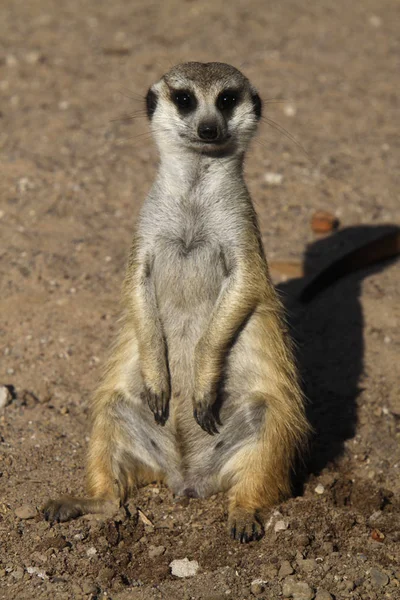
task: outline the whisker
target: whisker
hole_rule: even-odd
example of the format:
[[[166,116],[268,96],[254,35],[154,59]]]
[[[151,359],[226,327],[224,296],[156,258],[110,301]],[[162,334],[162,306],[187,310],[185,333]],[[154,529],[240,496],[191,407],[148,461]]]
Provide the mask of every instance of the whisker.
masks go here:
[[[313,162],[310,154],[298,140],[288,131],[282,126],[273,120],[268,117],[262,116],[261,120],[267,123],[271,127],[286,137],[291,141],[308,157],[311,162]]]

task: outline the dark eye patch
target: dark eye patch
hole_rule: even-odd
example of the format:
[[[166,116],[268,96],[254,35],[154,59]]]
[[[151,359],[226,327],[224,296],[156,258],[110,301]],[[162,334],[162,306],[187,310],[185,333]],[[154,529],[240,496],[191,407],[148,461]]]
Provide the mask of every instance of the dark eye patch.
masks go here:
[[[216,105],[218,109],[222,112],[232,111],[237,105],[240,101],[240,93],[236,90],[225,90],[220,93],[217,99]]]
[[[153,116],[157,106],[157,96],[155,92],[151,89],[149,89],[146,96],[146,110],[148,118],[151,119]]]
[[[185,90],[171,90],[171,98],[174,103],[178,109],[182,113],[187,113],[191,112],[195,110],[197,106],[197,100],[195,96],[191,91]]]

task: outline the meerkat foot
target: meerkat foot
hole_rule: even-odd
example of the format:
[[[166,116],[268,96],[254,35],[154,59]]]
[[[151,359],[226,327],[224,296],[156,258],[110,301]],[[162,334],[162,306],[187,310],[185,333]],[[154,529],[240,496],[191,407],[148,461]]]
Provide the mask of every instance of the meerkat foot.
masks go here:
[[[259,540],[264,534],[264,528],[259,517],[255,511],[248,511],[237,507],[230,512],[228,522],[228,530],[232,538],[242,543],[245,543]]]
[[[196,403],[194,409],[193,414],[196,421],[204,431],[211,435],[219,434],[219,431],[217,425],[222,425],[218,417],[213,411],[213,407],[210,403],[204,402],[206,403]]]
[[[162,391],[159,393],[154,392],[149,386],[145,386],[145,392],[144,392],[148,405],[150,409],[153,413],[156,423],[164,426],[168,419],[169,415],[169,393],[165,391]]]
[[[112,502],[102,499],[82,499],[69,496],[64,496],[54,500],[49,500],[43,508],[42,512],[45,520],[52,522],[63,522],[74,519],[84,514],[101,512],[105,511],[108,506]]]

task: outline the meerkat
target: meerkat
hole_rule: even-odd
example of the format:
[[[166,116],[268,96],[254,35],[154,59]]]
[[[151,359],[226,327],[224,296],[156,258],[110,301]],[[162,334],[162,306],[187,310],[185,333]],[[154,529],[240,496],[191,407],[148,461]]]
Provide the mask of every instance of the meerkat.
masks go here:
[[[160,156],[158,174],[138,217],[123,289],[123,311],[120,330],[100,384],[92,402],[93,425],[87,462],[88,498],[65,497],[47,502],[44,512],[46,520],[65,521],[85,513],[102,511],[115,498],[123,502],[136,487],[161,479],[175,494],[204,498],[221,491],[229,492],[228,526],[232,537],[242,542],[258,539],[263,535],[262,513],[291,494],[290,473],[297,453],[304,448],[309,430],[301,391],[281,305],[270,279],[254,208],[243,175],[244,156],[261,116],[262,102],[254,87],[240,71],[226,64],[189,62],[174,67],[149,89],[146,99],[147,113]]]

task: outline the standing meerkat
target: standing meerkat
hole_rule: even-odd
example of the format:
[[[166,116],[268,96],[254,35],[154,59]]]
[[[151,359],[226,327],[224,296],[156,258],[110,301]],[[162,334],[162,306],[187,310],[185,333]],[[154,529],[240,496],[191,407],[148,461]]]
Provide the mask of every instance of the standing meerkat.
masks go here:
[[[114,499],[124,502],[134,487],[162,479],[175,494],[203,498],[221,491],[229,492],[229,527],[232,537],[243,542],[260,538],[263,532],[260,511],[271,507],[290,494],[290,471],[297,453],[304,447],[309,429],[281,304],[271,283],[255,212],[243,175],[244,155],[261,116],[262,103],[255,89],[239,70],[224,63],[188,63],[175,66],[147,91],[147,112],[161,158],[156,180],[142,208],[134,236],[123,291],[123,315],[119,334],[92,404],[93,427],[88,458],[88,499],[65,497],[47,503],[43,513],[48,520],[64,521],[86,513],[102,511]]]

